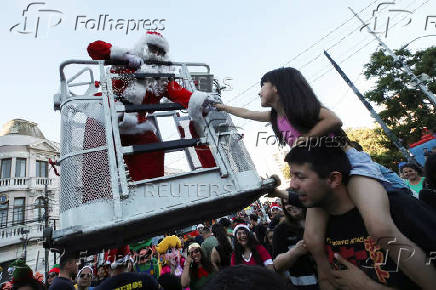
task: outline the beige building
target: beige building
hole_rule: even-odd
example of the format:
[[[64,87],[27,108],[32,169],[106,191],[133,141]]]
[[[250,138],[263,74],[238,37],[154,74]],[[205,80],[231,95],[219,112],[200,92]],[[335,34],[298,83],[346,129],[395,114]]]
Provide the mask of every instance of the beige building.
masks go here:
[[[49,163],[49,159],[55,160],[59,159],[59,144],[46,139],[35,123],[20,119],[14,119],[4,125],[0,133],[0,264],[2,276],[0,282],[7,278],[7,270],[9,263],[20,257],[25,257],[27,263],[34,272],[38,271],[44,274],[45,252],[41,242],[44,228],[45,208],[44,195],[47,190],[49,210],[48,210],[50,226],[58,225],[59,209],[58,205],[59,187],[59,178],[55,174]],[[52,267],[54,255],[50,253],[50,265]]]

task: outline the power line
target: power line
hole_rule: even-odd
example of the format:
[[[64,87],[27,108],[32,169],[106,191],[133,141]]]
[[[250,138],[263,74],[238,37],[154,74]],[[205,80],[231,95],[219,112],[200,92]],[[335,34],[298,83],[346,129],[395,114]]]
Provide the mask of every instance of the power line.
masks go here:
[[[337,63],[340,64],[341,64],[345,62],[351,58],[363,49],[372,43],[376,41],[376,39],[373,39],[367,43],[348,56],[344,59]],[[312,80],[310,81],[313,83],[317,81],[334,69],[334,67],[330,67],[327,71],[323,72],[323,73]],[[411,14],[415,13],[415,11],[422,7],[422,6],[426,4],[431,0],[426,0],[417,7],[411,12]],[[397,25],[403,20],[408,16],[406,16],[402,18],[397,22],[393,25],[390,27],[393,28]],[[418,1],[416,0],[412,1],[407,7],[416,2]],[[392,17],[395,18],[395,17],[396,16]]]
[[[302,55],[320,43],[329,36],[341,28],[349,22],[355,17],[353,16],[348,19],[344,22],[316,41],[311,45],[310,46],[299,53],[291,59],[282,65],[284,66],[288,65],[291,62],[295,60]],[[229,104],[234,100],[245,93],[250,90],[260,82],[257,81],[251,85],[246,89],[228,101]],[[376,0],[372,2],[367,6],[359,11],[359,13],[363,12],[379,0]],[[315,59],[319,58],[319,57],[322,53],[316,57],[315,58]],[[358,30],[361,27],[359,26]],[[353,32],[355,31],[354,29]]]
[[[352,34],[357,31],[361,29],[361,25],[360,25],[352,30],[347,34],[326,49],[324,50],[330,50],[338,45],[348,38]],[[300,70],[305,67],[314,62],[322,56],[323,54],[321,51],[319,54],[304,64],[299,68]],[[333,69],[328,64],[324,67],[327,68],[328,66],[328,71],[316,77],[316,81],[325,75]],[[251,98],[249,101],[242,106],[240,107],[245,107],[253,102],[257,98]],[[253,87],[257,84],[257,82],[248,88],[243,92],[231,100],[233,100]],[[418,0],[413,0],[413,1],[409,3],[406,7],[407,8],[414,4]],[[423,5],[427,3],[429,0],[426,1],[426,2],[422,4],[417,8],[413,10],[412,14]],[[374,3],[374,2],[369,5],[363,9],[362,9],[358,12],[360,13],[365,10]],[[365,46],[360,49],[356,50],[359,51],[369,45],[368,42]],[[377,16],[374,15],[367,21],[369,21],[373,18]],[[378,13],[377,18],[378,17],[382,14]],[[390,28],[392,28],[399,23],[396,23],[395,25]],[[379,10],[383,12],[383,9]],[[350,18],[348,21],[351,20]],[[404,16],[403,19],[405,18]]]

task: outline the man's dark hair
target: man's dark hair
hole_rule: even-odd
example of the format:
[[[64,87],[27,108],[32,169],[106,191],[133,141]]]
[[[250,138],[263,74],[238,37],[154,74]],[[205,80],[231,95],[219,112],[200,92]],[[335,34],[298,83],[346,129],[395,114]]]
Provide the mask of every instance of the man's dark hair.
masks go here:
[[[215,290],[225,290],[229,289],[236,290],[244,290],[248,289],[253,290],[257,290],[272,289],[276,290],[295,289],[287,287],[283,278],[276,273],[260,266],[246,265],[235,265],[237,266],[228,267],[218,272],[202,289]]]
[[[258,215],[254,213],[253,213],[249,215],[250,220],[253,221],[258,221]]]
[[[342,180],[344,184],[347,184],[349,174],[351,169],[351,165],[345,151],[340,146],[333,146],[327,142],[321,139],[317,139],[295,147],[286,155],[285,160],[287,162],[301,165],[305,163],[310,164],[312,170],[316,172],[320,178],[324,179],[328,178],[331,173],[335,171],[342,173]]]
[[[60,258],[59,267],[61,270],[65,269],[66,264],[73,259],[75,259],[75,256],[71,253],[69,253],[65,252]]]

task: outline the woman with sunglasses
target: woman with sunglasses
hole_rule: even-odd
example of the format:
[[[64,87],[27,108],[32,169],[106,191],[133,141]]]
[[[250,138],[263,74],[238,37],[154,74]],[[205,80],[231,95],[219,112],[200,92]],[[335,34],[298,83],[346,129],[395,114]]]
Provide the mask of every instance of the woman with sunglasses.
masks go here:
[[[188,287],[192,290],[200,289],[209,281],[212,276],[212,267],[205,254],[198,243],[192,243],[188,248],[188,255],[184,265],[184,269],[181,278],[181,284],[184,288]]]
[[[79,290],[90,290],[91,283],[93,276],[93,271],[91,267],[89,266],[85,266],[81,269],[80,269],[77,275],[77,284],[75,288]]]
[[[273,263],[270,255],[266,249],[261,245],[257,241],[247,225],[243,224],[238,224],[234,229],[233,233],[235,237],[234,244],[235,242],[234,251],[231,257],[231,266],[240,264],[253,265],[257,265],[264,266],[273,271]]]

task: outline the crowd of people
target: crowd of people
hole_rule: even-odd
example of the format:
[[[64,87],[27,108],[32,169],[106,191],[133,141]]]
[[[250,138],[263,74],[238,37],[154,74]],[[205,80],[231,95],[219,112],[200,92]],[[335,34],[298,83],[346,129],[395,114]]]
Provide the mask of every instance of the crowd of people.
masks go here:
[[[351,142],[341,128],[342,122],[335,114],[322,105],[301,73],[293,68],[281,68],[266,73],[261,80],[261,105],[272,109],[268,111],[254,111],[222,104],[215,104],[217,110],[225,111],[236,116],[262,122],[270,122],[280,143],[289,145],[290,150],[284,161],[289,164],[291,179],[288,191],[275,189],[268,194],[275,202],[255,202],[248,208],[225,217],[204,221],[193,230],[185,233],[175,232],[148,240],[104,251],[104,259],[82,260],[74,253],[65,252],[60,258],[60,264],[51,270],[44,284],[33,276],[31,271],[21,259],[13,265],[12,284],[2,287],[22,290],[35,289],[167,289],[370,289],[433,289],[436,284],[435,254],[436,250],[436,202],[436,154],[429,154],[423,171],[414,163],[404,164],[400,169],[401,178],[394,172],[372,161],[356,142]],[[130,53],[116,50],[109,44],[98,43],[100,48],[92,50],[91,57],[97,58],[96,51],[105,51],[108,56],[124,56],[133,66],[141,62]],[[141,171],[141,163],[129,163],[129,170]],[[149,178],[148,173],[140,178]]]

